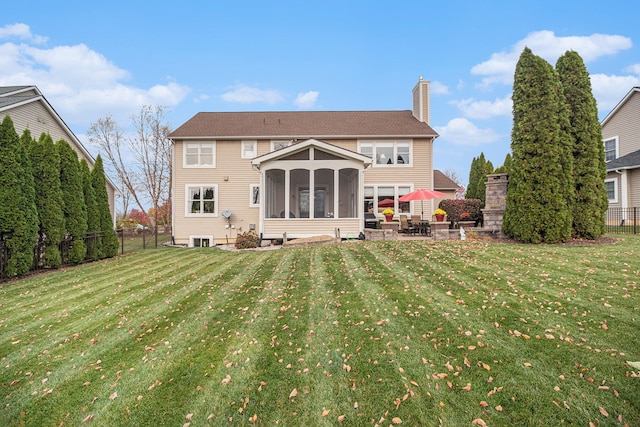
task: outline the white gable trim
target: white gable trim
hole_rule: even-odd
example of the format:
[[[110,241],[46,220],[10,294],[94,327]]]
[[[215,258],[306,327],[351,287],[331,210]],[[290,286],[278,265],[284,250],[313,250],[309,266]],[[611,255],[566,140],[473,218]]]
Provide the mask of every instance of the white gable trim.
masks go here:
[[[372,161],[370,157],[316,139],[312,138],[291,145],[276,151],[254,158],[251,162],[256,169],[260,169],[261,163],[282,158],[310,147],[316,147],[328,152],[347,159],[361,161],[364,165],[365,169],[370,166]]]

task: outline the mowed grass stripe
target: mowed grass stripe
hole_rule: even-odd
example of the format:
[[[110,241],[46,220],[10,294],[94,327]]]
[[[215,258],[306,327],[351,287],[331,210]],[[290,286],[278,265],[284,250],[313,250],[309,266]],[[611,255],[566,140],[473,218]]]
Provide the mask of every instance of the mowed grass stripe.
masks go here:
[[[55,369],[51,364],[47,364],[47,369],[52,371],[48,378],[50,387],[58,385],[57,389],[60,393],[56,395],[63,399],[65,406],[80,389],[83,394],[91,392],[103,397],[104,392],[94,391],[91,386],[81,387],[82,383],[103,384],[108,378],[103,376],[105,372],[125,371],[115,359],[122,356],[121,352],[129,352],[128,342],[132,348],[128,358],[140,358],[144,353],[144,348],[137,356],[135,351],[136,347],[140,350],[145,343],[141,342],[137,347],[133,340],[138,336],[145,336],[162,329],[160,324],[156,324],[145,334],[145,330],[148,326],[144,321],[141,331],[133,335],[125,329],[115,330],[99,334],[100,340],[94,345],[87,345],[84,351],[75,353],[80,357],[73,357],[67,362],[79,363],[74,375],[61,378],[62,383],[57,385],[54,372],[63,371],[65,366],[59,366],[60,369]],[[171,315],[166,315],[171,311],[173,315],[180,312],[163,301],[155,305],[150,304],[145,307],[147,313],[141,320],[150,320],[152,318],[159,323],[161,319],[169,320]],[[42,414],[48,418],[54,416],[55,412],[54,407],[49,408],[48,405],[40,405]],[[169,279],[164,288],[176,288],[182,293],[183,289],[180,280],[174,281]],[[210,263],[201,266],[204,273],[211,274],[217,272]],[[162,299],[171,298],[177,296],[167,292],[161,292]],[[191,294],[189,293],[182,296],[175,306],[182,305],[181,301],[185,301]],[[112,376],[113,381],[121,381],[120,374]],[[214,260],[216,254],[210,253],[207,259]],[[108,329],[112,326],[109,322],[105,322],[104,329]],[[177,315],[170,324],[179,323]],[[218,298],[221,304],[226,302],[225,298]],[[48,353],[44,356],[38,355],[38,358],[49,357]],[[227,283],[228,286],[235,287],[234,283]],[[233,264],[226,264],[227,269]],[[187,315],[187,309],[183,313]],[[153,343],[154,347],[159,344]],[[220,263],[222,267],[225,263]],[[195,274],[199,273],[196,269]],[[114,348],[118,349],[115,353]]]

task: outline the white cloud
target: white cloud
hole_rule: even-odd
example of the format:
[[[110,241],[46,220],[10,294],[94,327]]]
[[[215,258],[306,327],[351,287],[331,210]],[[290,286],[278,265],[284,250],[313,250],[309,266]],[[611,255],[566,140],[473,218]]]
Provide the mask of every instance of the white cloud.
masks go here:
[[[240,85],[221,95],[222,101],[245,104],[260,103],[265,103],[270,105],[282,102],[284,99],[283,95],[277,90],[264,90],[244,85]]]
[[[430,90],[432,94],[436,94],[443,95],[449,94],[449,90],[447,86],[444,84],[438,81],[433,81],[431,82],[430,83]]]
[[[32,34],[28,25],[21,23],[14,24],[10,24],[0,28],[0,39],[18,38],[17,39],[30,41],[38,44],[47,42],[47,38],[37,35]]]
[[[456,118],[449,121],[446,126],[441,127],[435,126],[434,128],[439,135],[441,139],[455,145],[464,146],[478,146],[483,144],[492,143],[500,139],[500,135],[490,128],[483,129],[479,128],[465,118]]]
[[[130,73],[114,64],[103,55],[83,44],[45,48],[33,45],[42,37],[31,35],[29,27],[22,23],[0,28],[0,38],[9,36],[27,39],[27,42],[19,44],[8,42],[0,45],[0,86],[27,85],[36,85],[67,123],[85,126],[103,116],[110,114],[119,121],[128,122],[131,114],[135,112],[143,105],[160,105],[168,107],[176,106],[186,97],[191,89],[178,83],[156,84],[149,88],[139,88],[125,83],[130,77]]]
[[[640,76],[613,76],[601,74],[591,74],[592,92],[597,101],[597,107],[602,116],[608,114],[634,86],[640,86]]]
[[[297,97],[294,102],[297,107],[301,109],[310,109],[314,107],[318,97],[319,93],[318,91],[309,91],[304,93],[299,93]]]
[[[473,98],[470,98],[458,101],[452,101],[451,104],[456,105],[463,113],[467,117],[475,119],[486,119],[497,116],[510,116],[512,113],[512,104],[511,95],[508,95],[503,98],[498,98],[493,101],[480,101]]]
[[[630,38],[618,35],[594,34],[587,36],[578,36],[558,37],[551,31],[539,31],[528,34],[526,38],[517,42],[510,50],[492,54],[490,59],[473,67],[470,73],[482,76],[482,86],[489,86],[493,84],[512,84],[515,67],[520,55],[525,47],[529,47],[535,55],[541,56],[554,66],[558,58],[568,50],[577,51],[586,63],[593,61],[603,56],[612,55],[632,47],[632,42]]]

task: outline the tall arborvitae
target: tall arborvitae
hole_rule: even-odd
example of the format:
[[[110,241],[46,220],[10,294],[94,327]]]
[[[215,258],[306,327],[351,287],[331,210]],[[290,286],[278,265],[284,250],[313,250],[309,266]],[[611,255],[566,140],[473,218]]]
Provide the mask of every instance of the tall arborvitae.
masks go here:
[[[5,116],[0,127],[0,237],[7,246],[9,255],[5,275],[11,277],[27,273],[33,264],[33,250],[37,236],[37,214],[33,196],[33,180],[29,160],[24,147],[16,132],[12,121],[9,116]]]
[[[64,140],[60,140],[56,144],[60,158],[60,178],[62,194],[63,194],[65,223],[66,231],[72,238],[72,244],[69,253],[69,262],[74,263],[78,263],[84,260],[86,255],[86,246],[84,240],[87,229],[87,214],[84,197],[82,179],[78,157],[74,149]]]
[[[92,171],[92,184],[95,192],[98,210],[98,215],[100,222],[100,229],[104,233],[98,247],[98,254],[100,258],[116,256],[118,249],[118,239],[114,232],[112,217],[110,212],[108,196],[106,188],[106,179],[104,173],[102,158],[98,155]]]
[[[509,173],[510,167],[511,167],[512,157],[510,153],[507,153],[504,160],[503,165],[497,168],[496,169],[494,173],[498,174],[499,173]]]
[[[551,65],[525,48],[516,66],[513,90],[513,125],[511,146],[513,157],[509,180],[503,226],[504,233],[524,242],[563,242],[570,239],[572,226],[571,205],[573,198],[571,140],[567,132],[569,127],[565,101],[557,74]]]
[[[478,181],[476,187],[476,198],[481,200],[482,202],[481,206],[484,207],[486,202],[486,187],[487,175],[494,173],[494,169],[493,165],[490,161],[486,160],[482,152],[479,162],[479,168],[480,172],[478,176]]]
[[[480,174],[479,165],[480,159],[475,157],[472,160],[469,173],[469,177],[468,184],[464,198],[471,199],[477,198],[477,189],[478,181]]]
[[[572,211],[573,217],[573,236],[579,238],[596,239],[605,233],[605,220],[608,203],[604,181],[606,177],[606,167],[602,145],[602,135],[595,98],[593,97],[589,74],[580,55],[575,52],[568,51],[556,62],[556,67],[564,92],[570,115],[571,131],[574,141],[573,149],[575,192],[575,198]]]
[[[80,160],[80,171],[83,183],[83,192],[87,216],[87,232],[93,235],[93,238],[88,239],[86,246],[87,246],[86,259],[91,260],[98,260],[97,251],[96,233],[100,232],[100,223],[95,193],[92,184],[92,178],[90,169],[85,159]]]
[[[39,224],[39,233],[45,244],[44,266],[56,268],[63,262],[57,245],[63,240],[65,233],[64,204],[60,181],[60,157],[50,135],[43,133],[38,141],[29,145],[29,152],[34,178],[36,194],[36,205],[38,210]]]

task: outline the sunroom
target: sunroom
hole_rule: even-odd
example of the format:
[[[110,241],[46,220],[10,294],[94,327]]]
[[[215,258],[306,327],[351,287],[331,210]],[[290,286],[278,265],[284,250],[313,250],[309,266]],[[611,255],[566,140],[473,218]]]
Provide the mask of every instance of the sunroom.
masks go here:
[[[251,160],[253,167],[260,171],[261,178],[259,231],[264,239],[281,239],[286,232],[287,238],[300,238],[324,235],[334,235],[338,229],[341,236],[357,236],[364,226],[363,213],[363,173],[371,164],[370,157],[315,139],[308,139]]]

